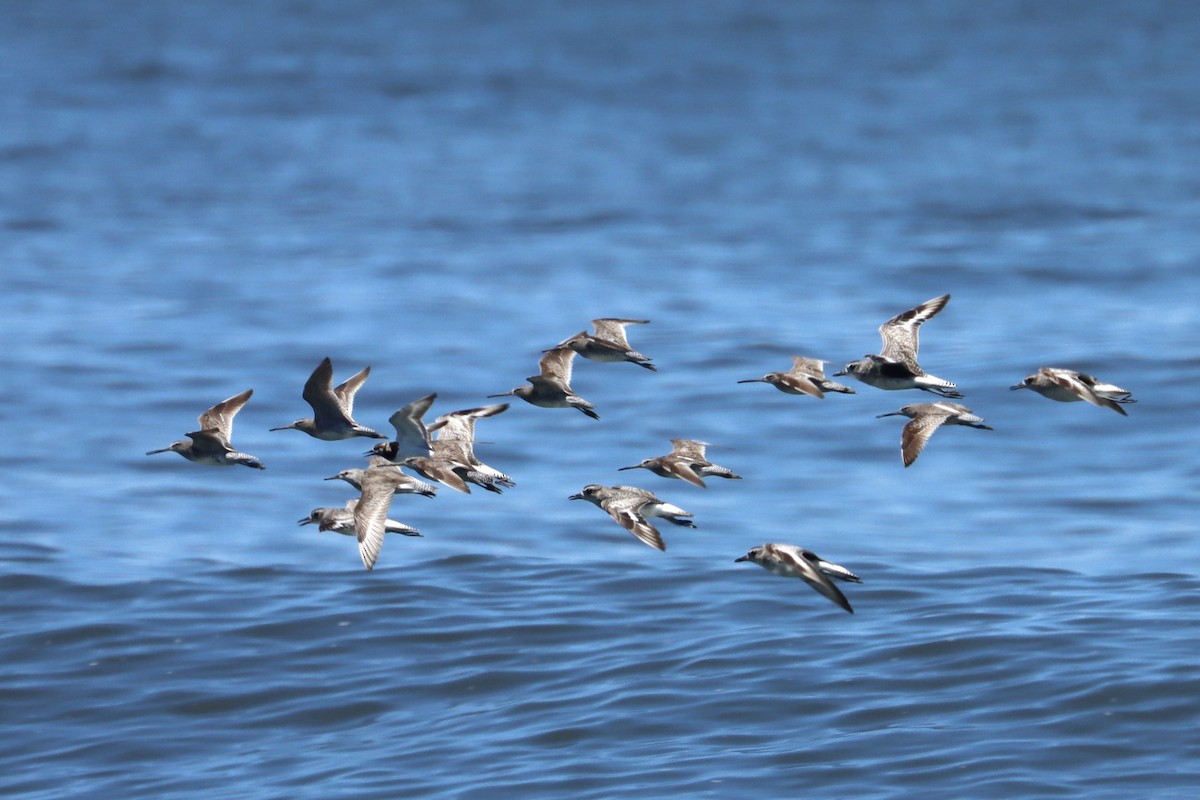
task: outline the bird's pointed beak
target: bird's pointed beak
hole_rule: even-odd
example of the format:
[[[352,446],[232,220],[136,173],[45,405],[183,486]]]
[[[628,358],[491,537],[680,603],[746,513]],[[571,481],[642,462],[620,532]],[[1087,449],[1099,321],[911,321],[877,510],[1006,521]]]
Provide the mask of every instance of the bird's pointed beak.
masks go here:
[[[497,394],[491,394],[485,396],[488,398],[495,398],[509,396],[513,396],[514,392],[512,391],[509,391]]]
[[[313,521],[310,516],[302,519],[301,518],[298,522],[299,525],[304,525],[311,524]]]
[[[833,374],[834,377],[841,376],[845,376],[849,374],[847,370],[843,369],[834,373]]]
[[[293,423],[288,425],[270,428],[269,431],[277,431],[281,430],[292,429],[295,427]]]
[[[1010,390],[1016,390],[1020,389],[1027,388],[1024,383],[1019,383],[1009,387]]]
[[[638,468],[642,465],[633,465],[620,467],[617,471],[622,471],[634,469]]]
[[[752,379],[748,379],[738,380],[737,383],[742,384],[742,383],[761,382],[765,382],[764,378],[754,378]]]
[[[568,500],[575,500],[584,499],[583,494],[581,493],[577,493],[568,497]]]
[[[325,478],[322,480],[335,480],[339,479],[340,475],[334,475]]]
[[[172,448],[168,447],[166,448],[156,449],[146,452],[146,455],[157,454],[157,453],[168,452]]]
[[[882,417],[901,415],[901,412],[897,411],[889,412],[882,414],[876,415],[876,418],[884,418]]]
[[[734,560],[734,563],[745,562],[750,560],[749,557],[744,555]]]

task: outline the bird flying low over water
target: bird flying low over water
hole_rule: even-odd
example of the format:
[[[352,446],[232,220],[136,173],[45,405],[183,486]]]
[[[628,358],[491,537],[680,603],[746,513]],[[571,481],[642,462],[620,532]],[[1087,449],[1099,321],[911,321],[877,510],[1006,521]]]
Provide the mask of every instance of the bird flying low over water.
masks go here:
[[[683,439],[671,439],[673,450],[668,454],[643,460],[638,464],[618,468],[619,471],[644,468],[662,477],[680,479],[698,486],[705,487],[704,477],[714,476],[729,479],[741,479],[741,476],[724,467],[711,463],[706,456],[706,447],[709,443],[697,440]]]
[[[376,443],[372,449],[371,453],[385,458],[391,461],[400,461],[409,456],[416,455],[429,455],[431,448],[430,434],[422,418],[437,398],[437,393],[432,393],[407,404],[394,412],[389,419],[396,431],[396,437],[393,441]]]
[[[854,390],[826,378],[824,370],[825,361],[801,356],[793,356],[793,367],[785,372],[769,372],[760,378],[739,380],[738,383],[764,382],[773,385],[782,392],[799,395],[803,394],[823,399],[826,392],[854,394]]]
[[[1044,367],[1024,378],[1022,382],[1011,386],[1012,390],[1027,388],[1050,399],[1062,402],[1086,401],[1098,406],[1110,408],[1123,416],[1129,415],[1120,405],[1135,403],[1130,392],[1114,385],[1105,383],[1091,375],[1067,369]]]
[[[516,396],[535,406],[550,408],[575,408],[593,419],[600,419],[593,405],[575,393],[570,386],[572,374],[572,363],[576,354],[574,350],[563,348],[553,348],[545,352],[539,362],[540,374],[526,378],[531,385],[517,387],[510,391],[487,396],[491,398],[510,396]]]
[[[811,551],[791,544],[768,543],[750,549],[744,556],[735,559],[735,563],[742,562],[756,563],[775,575],[800,578],[813,588],[849,613],[853,613],[853,609],[845,596],[830,578],[856,583],[862,582],[859,577],[846,568],[821,558]]]
[[[461,440],[471,442],[475,442],[475,420],[492,417],[504,412],[511,406],[507,403],[502,403],[454,411],[440,416],[428,427],[429,433],[437,433],[440,440]]]
[[[437,434],[432,443],[432,455],[465,465],[466,470],[460,470],[459,474],[464,480],[496,493],[500,493],[500,487],[510,488],[516,485],[512,478],[482,462],[475,454],[474,449],[476,420],[496,416],[511,407],[506,403],[454,411],[441,416],[430,427],[430,431]]]
[[[650,362],[650,358],[632,349],[627,339],[626,326],[634,324],[649,324],[649,320],[606,318],[599,318],[591,321],[595,331],[593,335],[583,331],[559,343],[555,349],[567,348],[590,360],[601,362],[630,362],[655,372],[657,367]]]
[[[927,373],[917,364],[919,327],[941,311],[949,301],[951,295],[947,294],[929,300],[888,320],[879,329],[883,345],[881,355],[866,355],[863,359],[847,364],[844,370],[837,372],[835,376],[850,375],[867,384],[886,390],[920,389],[949,398],[962,398],[961,394],[955,390],[955,384]]]
[[[696,527],[691,519],[694,515],[676,506],[662,501],[649,491],[632,486],[603,486],[591,484],[584,487],[581,492],[570,496],[570,500],[586,500],[596,505],[610,515],[614,520],[644,543],[659,550],[667,549],[660,533],[647,519],[657,517],[679,526]]]
[[[200,430],[186,434],[190,439],[175,441],[165,448],[147,451],[146,455],[168,452],[175,452],[192,462],[209,465],[222,466],[242,465],[261,470],[265,468],[258,458],[236,450],[230,442],[234,417],[246,403],[253,393],[253,389],[249,389],[209,408],[198,418]]]
[[[901,453],[904,466],[908,467],[915,461],[934,432],[943,425],[959,425],[988,430],[993,430],[982,418],[973,414],[970,409],[960,404],[947,402],[934,402],[907,405],[896,411],[878,415],[877,418],[898,415],[909,417],[910,421],[905,426],[902,431]]]
[[[384,535],[388,532],[397,532],[412,536],[421,536],[419,532],[408,526],[387,519],[390,506],[398,484],[410,478],[393,465],[371,467],[362,473],[359,483],[361,490],[360,497],[348,503],[345,510],[351,514],[350,529],[357,538],[361,560],[367,570],[373,569],[382,546]],[[334,530],[340,533],[350,533],[346,528],[347,521],[339,515],[336,519],[329,516],[321,509],[317,509],[306,520],[300,520],[300,524],[317,522],[322,530]]]
[[[395,482],[393,489],[393,494],[418,494],[431,498],[436,496],[437,487],[412,477],[403,472],[400,464],[396,464],[378,456],[369,456],[367,468],[353,468],[343,469],[338,473],[323,480],[343,480],[361,492],[362,488],[362,482],[368,471],[372,469],[392,469]]]
[[[437,432],[437,438],[430,439],[428,452],[406,456],[392,466],[410,468],[427,478],[464,493],[471,493],[468,484],[474,484],[488,491],[499,494],[505,489],[516,485],[509,476],[485,464],[475,456],[473,447],[475,420],[497,415],[508,409],[510,404],[493,404],[486,406],[461,410],[442,415],[425,429],[427,434]],[[376,445],[368,455],[380,452],[385,449],[396,452],[394,443]]]
[[[330,531],[349,536],[357,536],[353,514],[359,503],[359,497],[348,500],[344,507],[321,507],[313,509],[309,516],[298,521],[298,525],[317,524],[320,531]],[[390,519],[385,519],[384,524],[385,533],[395,533],[406,536],[415,537],[424,536],[417,529]]]
[[[273,431],[289,429],[300,430],[315,438],[329,441],[346,439],[358,436],[381,439],[387,439],[384,435],[358,424],[352,418],[354,399],[356,394],[369,375],[370,367],[366,367],[336,388],[332,387],[333,368],[330,357],[326,357],[313,372],[304,386],[302,397],[313,409],[315,417],[299,419],[287,425],[269,429]]]

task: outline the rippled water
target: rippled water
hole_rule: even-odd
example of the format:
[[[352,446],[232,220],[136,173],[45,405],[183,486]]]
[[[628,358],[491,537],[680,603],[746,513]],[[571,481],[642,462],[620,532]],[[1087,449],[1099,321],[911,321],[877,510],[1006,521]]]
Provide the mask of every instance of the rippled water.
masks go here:
[[[0,532],[1,793],[31,797],[786,797],[804,792],[875,797],[1189,797],[1200,791],[1198,437],[1192,414],[1200,257],[1196,53],[1200,28],[1188,4],[485,3],[46,4],[12,5],[0,30],[0,327],[9,378],[0,383]],[[300,386],[325,354],[340,380],[372,364],[354,416],[381,430],[394,408],[436,390],[435,413],[476,405],[532,375],[540,352],[599,316],[649,317],[630,337],[661,369],[580,362],[573,383],[602,419],[522,404],[479,424],[480,456],[517,479],[512,491],[396,498],[392,514],[427,535],[386,541],[377,569],[364,573],[352,540],[295,525],[313,506],[342,504],[349,489],[320,479],[359,462],[363,445],[266,430],[307,413]],[[955,381],[995,431],[940,430],[913,468],[899,463],[900,419],[874,416],[928,398],[869,389],[820,401],[735,382],[787,366],[793,352],[844,362],[878,349],[877,325],[892,314],[947,291],[953,300],[923,331],[922,365]],[[653,552],[571,493],[590,482],[640,484],[696,514],[698,528],[665,530],[668,552]],[[181,437],[204,407],[252,386],[233,438],[268,470],[210,469],[146,451]],[[802,544],[862,575],[849,616],[805,586],[732,560],[764,540]],[[1086,369],[1135,392],[1128,418],[1084,404],[1060,404],[1006,388],[1042,364]],[[670,437],[709,439],[711,457],[746,477],[701,488],[617,468],[666,451]]]

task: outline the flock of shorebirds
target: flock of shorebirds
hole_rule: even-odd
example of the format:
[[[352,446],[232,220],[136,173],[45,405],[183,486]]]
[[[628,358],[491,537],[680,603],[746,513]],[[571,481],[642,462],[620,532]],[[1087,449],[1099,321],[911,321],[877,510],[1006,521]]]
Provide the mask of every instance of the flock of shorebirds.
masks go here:
[[[328,356],[316,367],[301,393],[314,415],[270,430],[298,429],[317,439],[338,440],[360,437],[382,440],[366,453],[367,467],[344,470],[326,480],[343,479],[360,493],[340,508],[319,507],[298,522],[356,537],[365,569],[372,570],[387,532],[420,537],[418,530],[388,518],[392,499],[397,493],[434,497],[438,487],[405,473],[406,468],[434,482],[468,494],[472,485],[497,493],[515,484],[510,477],[480,461],[474,452],[475,422],[506,411],[508,402],[449,412],[427,425],[423,420],[437,396],[431,393],[393,412],[390,421],[396,432],[394,440],[353,420],[354,397],[370,373],[369,366],[335,387],[332,364]],[[914,462],[934,432],[945,424],[992,430],[962,404],[946,401],[963,397],[952,382],[926,373],[917,362],[919,328],[943,309],[951,297],[947,293],[894,316],[879,327],[883,351],[848,364],[833,377],[847,375],[881,390],[919,389],[939,396],[942,400],[907,405],[879,417],[901,415],[909,418],[901,434],[901,455],[905,468]],[[542,408],[573,408],[592,418],[600,419],[593,405],[571,389],[572,365],[576,355],[598,362],[629,362],[653,371],[652,359],[630,348],[625,328],[649,320],[593,319],[594,333],[583,331],[544,351],[537,373],[524,385],[490,397],[515,396]],[[658,498],[653,492],[633,486],[589,484],[568,499],[593,502],[646,545],[665,551],[662,535],[650,520],[658,519],[693,528],[693,514]],[[252,388],[210,407],[199,418],[199,429],[167,447],[146,454],[172,451],[197,464],[265,468],[257,457],[238,451],[231,443],[233,418],[253,394]],[[752,548],[735,562],[753,562],[777,575],[799,578],[851,614],[852,606],[832,579],[860,583],[861,579],[849,570],[796,545],[769,543]],[[1015,385],[1060,402],[1086,401],[1126,415],[1123,405],[1135,402],[1129,391],[1076,371],[1045,366]],[[618,470],[646,469],[657,475],[703,486],[709,476],[737,480],[740,476],[706,459],[706,442],[672,438],[673,451]],[[796,356],[791,369],[737,382],[765,382],[786,393],[823,398],[826,393],[856,393],[826,377],[822,360]]]

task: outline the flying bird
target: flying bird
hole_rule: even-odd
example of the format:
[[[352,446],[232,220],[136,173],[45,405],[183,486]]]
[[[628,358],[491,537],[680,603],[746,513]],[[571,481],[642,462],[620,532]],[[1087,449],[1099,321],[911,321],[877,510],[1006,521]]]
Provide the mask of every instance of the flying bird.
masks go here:
[[[808,395],[823,399],[826,392],[854,394],[854,390],[839,383],[827,379],[824,370],[825,361],[801,356],[793,356],[793,367],[785,372],[770,372],[759,378],[739,380],[738,383],[764,382],[773,385],[782,392],[799,395]]]
[[[343,480],[361,492],[362,488],[362,482],[368,471],[372,469],[391,469],[395,478],[394,494],[418,494],[431,498],[436,496],[437,487],[412,477],[403,472],[400,464],[393,463],[380,456],[369,456],[367,468],[349,468],[341,470],[336,474],[325,478],[324,480]]]
[[[886,390],[919,389],[950,398],[962,398],[952,382],[926,373],[917,363],[919,327],[941,311],[949,301],[951,295],[947,294],[929,300],[888,320],[878,328],[884,345],[880,355],[866,355],[863,359],[851,362],[834,376],[850,375],[867,384]]]
[[[735,559],[735,563],[742,562],[756,563],[773,574],[785,577],[799,578],[849,613],[853,613],[853,609],[845,596],[833,582],[830,577],[848,582],[861,583],[861,579],[849,570],[837,564],[824,560],[811,551],[791,544],[768,543],[750,549],[744,556]]]
[[[598,506],[607,513],[620,525],[644,543],[659,550],[666,549],[660,533],[647,519],[652,518],[661,518],[678,526],[695,527],[691,513],[661,500],[649,491],[629,486],[603,486],[592,484],[585,486],[579,493],[569,496],[570,500],[586,500]]]
[[[353,513],[359,502],[359,497],[348,500],[344,507],[321,507],[313,509],[309,516],[298,520],[299,525],[317,524],[320,531],[330,531],[349,536],[357,536],[354,521]],[[405,524],[389,519],[384,520],[385,533],[395,533],[406,536],[415,537],[424,536],[418,530]]]
[[[555,349],[567,348],[590,360],[601,362],[630,362],[652,371],[656,371],[656,366],[652,364],[650,358],[632,349],[627,339],[626,326],[634,324],[648,324],[650,320],[643,320],[608,318],[599,318],[591,321],[595,332],[592,334],[582,331],[556,345]]]
[[[943,425],[959,425],[988,430],[993,430],[982,418],[973,414],[970,409],[960,404],[947,402],[932,402],[906,405],[897,411],[877,415],[877,418],[899,415],[909,417],[910,421],[903,427],[901,446],[902,459],[905,467],[910,466],[917,458],[934,432]]]
[[[535,406],[550,408],[575,408],[593,419],[600,419],[593,405],[578,395],[571,388],[572,364],[576,351],[565,348],[554,348],[547,351],[539,361],[540,374],[528,377],[529,385],[517,387],[508,392],[490,395],[488,397],[516,396]]]
[[[164,448],[147,451],[146,455],[175,451],[188,460],[196,463],[218,466],[242,465],[261,470],[265,468],[257,457],[235,450],[230,441],[234,417],[246,403],[253,393],[252,388],[208,408],[198,419],[200,430],[185,434],[189,439],[176,441]]]
[[[1044,367],[1009,388],[1013,390],[1028,388],[1047,398],[1062,402],[1086,401],[1098,406],[1110,408],[1123,416],[1129,415],[1120,405],[1135,403],[1130,392],[1112,384],[1104,383],[1093,376],[1076,371],[1060,368]]]
[[[369,468],[361,478],[361,495],[351,509],[354,533],[357,539],[362,562],[368,571],[373,569],[381,549],[385,533],[389,532],[388,515],[397,484],[407,476],[391,466]]]
[[[394,462],[412,455],[428,455],[431,450],[431,441],[430,434],[422,418],[437,398],[437,393],[432,393],[407,404],[394,412],[388,420],[397,432],[393,441],[376,443],[370,452]]]
[[[741,476],[724,467],[711,463],[706,456],[706,447],[709,443],[697,440],[683,439],[671,439],[674,448],[671,453],[657,457],[645,459],[637,464],[618,468],[619,471],[641,468],[646,469],[662,477],[680,479],[698,486],[705,487],[704,477],[714,476],[729,479],[741,479]]]
[[[304,387],[302,397],[313,409],[314,417],[298,419],[287,425],[269,429],[272,431],[290,429],[300,430],[315,438],[329,441],[346,439],[358,436],[381,439],[388,439],[384,435],[358,424],[352,418],[354,399],[356,394],[369,375],[370,367],[366,367],[336,388],[332,387],[333,368],[330,357],[326,357],[313,372]]]

